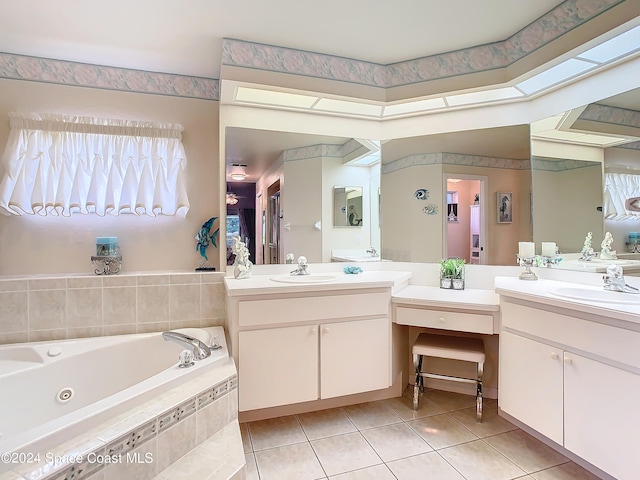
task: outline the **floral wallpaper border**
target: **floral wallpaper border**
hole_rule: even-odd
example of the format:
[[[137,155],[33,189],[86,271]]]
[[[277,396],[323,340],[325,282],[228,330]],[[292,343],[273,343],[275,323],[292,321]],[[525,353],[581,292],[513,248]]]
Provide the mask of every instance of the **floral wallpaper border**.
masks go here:
[[[585,161],[570,159],[554,160],[538,157],[532,157],[532,170],[547,171],[563,171],[598,166],[601,164],[591,161]]]
[[[502,68],[510,65],[626,0],[566,0],[506,40],[449,52],[386,65],[278,46],[268,45],[229,38],[223,38],[222,64],[232,66],[332,80],[384,88],[395,87]]]
[[[449,153],[443,152],[439,153],[413,154],[382,165],[381,173],[386,174],[414,166],[435,165],[440,164],[459,165],[480,167],[522,170],[529,170],[531,164],[530,160],[513,159]]]
[[[282,156],[284,161],[292,161],[323,157],[339,158],[343,158],[356,152],[360,154],[370,153],[369,149],[355,139],[351,139],[341,145],[327,144],[321,144],[313,145],[290,149],[283,151]]]
[[[579,116],[578,120],[587,120],[611,124],[627,126],[640,128],[640,112],[638,111],[598,104],[599,103],[594,103],[588,105],[584,111]]]
[[[0,78],[30,81],[131,92],[190,98],[219,101],[219,80],[215,79],[129,69],[58,60],[5,53],[0,52]]]

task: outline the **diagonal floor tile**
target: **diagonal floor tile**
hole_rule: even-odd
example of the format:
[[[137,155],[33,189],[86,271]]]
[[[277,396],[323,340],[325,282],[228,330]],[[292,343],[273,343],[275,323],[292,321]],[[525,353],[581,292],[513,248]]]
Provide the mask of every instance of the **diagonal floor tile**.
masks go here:
[[[552,468],[531,474],[531,477],[537,480],[597,480],[599,478],[573,462],[569,462]]]
[[[514,431],[486,438],[485,441],[491,445],[517,465],[528,473],[532,473],[568,462],[568,459],[532,436],[521,430]]]
[[[445,412],[453,411],[471,407],[476,405],[476,397],[474,396],[439,390],[426,389],[424,394],[421,396],[420,400],[427,399],[435,404]]]
[[[298,444],[290,445],[265,450],[257,451],[255,455],[260,480],[314,480],[326,478],[325,473],[309,443],[302,443]]]
[[[412,396],[403,396],[383,401],[386,405],[392,409],[402,420],[406,421],[439,414],[444,412],[432,402],[426,399],[422,399],[419,403],[419,407],[417,411],[413,411],[413,401]]]
[[[518,430],[516,426],[501,417],[498,417],[497,410],[483,408],[483,415],[481,424],[476,421],[476,408],[473,407],[465,409],[450,412],[449,415],[475,434],[480,437],[486,437],[514,430]]]
[[[356,427],[352,423],[344,412],[339,408],[335,408],[302,414],[298,415],[298,419],[309,440],[313,440],[357,431]]]
[[[441,456],[468,480],[509,480],[525,476],[526,473],[482,440],[479,440],[443,449],[438,452]]]
[[[430,452],[420,455],[406,458],[391,462],[390,461],[387,465],[398,480],[415,480],[422,479],[445,480],[464,480],[464,477],[458,472],[436,452]]]
[[[361,430],[401,422],[402,420],[397,414],[382,401],[364,403],[343,407],[344,411],[358,429]]]
[[[387,466],[383,465],[379,465],[370,467],[329,477],[329,480],[396,480],[395,476],[391,472]]]
[[[387,462],[410,456],[416,455],[432,451],[431,446],[425,441],[413,430],[404,423],[396,424],[368,429],[361,432],[366,439],[383,461]]]
[[[244,453],[251,453],[253,450],[249,434],[248,427],[246,423],[241,423],[240,426],[241,435],[244,451]]]
[[[359,432],[345,434],[312,441],[310,442],[319,460],[327,475],[335,475],[380,464],[383,462],[373,449]]]
[[[299,443],[308,441],[298,421],[295,416],[288,416],[248,423],[248,425],[251,441],[254,451]]]
[[[260,480],[259,477],[255,457],[253,453],[245,453],[246,471],[246,480]]]
[[[439,449],[471,441],[479,439],[478,437],[462,426],[447,414],[438,415],[422,418],[408,422],[406,423],[414,430],[435,449]]]

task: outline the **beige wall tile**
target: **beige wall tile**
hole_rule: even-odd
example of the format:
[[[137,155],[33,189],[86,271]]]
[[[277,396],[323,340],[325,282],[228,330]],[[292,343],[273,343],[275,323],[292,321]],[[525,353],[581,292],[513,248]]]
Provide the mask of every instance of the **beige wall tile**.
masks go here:
[[[37,330],[41,330],[65,327],[66,313],[66,290],[37,290],[29,292],[29,329]]]
[[[8,292],[0,293],[0,333],[4,333],[22,331],[28,330],[28,293],[25,291],[16,291],[14,292]]]
[[[196,439],[198,445],[219,431],[229,423],[228,413],[229,407],[229,395],[227,394],[201,409],[196,413],[197,423],[197,432]]]
[[[150,286],[169,285],[170,274],[146,274],[144,275],[137,275],[137,286]]]
[[[202,319],[201,322],[201,326],[204,327],[221,326],[226,328],[226,318],[213,318],[209,319]]]
[[[174,285],[181,284],[199,284],[201,281],[201,274],[197,273],[176,273],[174,274],[170,274],[170,284]]]
[[[102,277],[104,287],[114,287],[133,286],[137,286],[137,280],[136,276],[126,275],[111,275]]]
[[[103,325],[103,335],[108,336],[116,335],[131,334],[136,333],[137,326],[134,322],[133,324],[109,325]]]
[[[138,454],[143,460],[147,454],[151,454],[152,461],[149,463],[140,462],[140,463],[127,462],[115,463],[105,466],[104,470],[104,480],[121,480],[125,479],[150,480],[154,478],[160,470],[158,467],[159,461],[157,449],[157,439],[152,439],[131,451],[130,454]]]
[[[170,319],[174,321],[199,320],[201,318],[200,313],[200,284],[192,284],[190,285],[171,285],[169,289],[169,297],[170,301],[169,305],[170,315]]]
[[[162,332],[170,330],[170,322],[156,322],[154,323],[138,323],[137,326],[136,333]]]
[[[28,336],[28,341],[31,342],[43,341],[54,340],[63,340],[67,338],[67,333],[66,329],[50,329],[48,330],[30,330]]]
[[[67,288],[71,289],[74,288],[99,288],[103,286],[103,281],[102,277],[98,276],[80,276],[78,277],[71,277],[67,278]]]
[[[67,289],[67,327],[89,327],[102,326],[103,303],[102,298],[103,288],[84,288],[80,289]]]
[[[160,472],[180,458],[196,446],[196,415],[191,415],[174,426],[159,434],[157,438],[157,456],[156,461],[158,468]]]
[[[97,337],[102,335],[103,331],[102,326],[96,326],[92,327],[85,327],[67,328],[67,338],[82,338]]]
[[[223,272],[210,272],[206,273],[201,273],[201,284],[223,283],[226,274]]]
[[[103,289],[103,325],[110,325],[136,323],[136,287],[112,287]]]
[[[30,279],[28,280],[29,290],[38,290],[61,289],[66,289],[66,277],[60,277],[58,278],[48,278]]]
[[[153,323],[169,321],[169,286],[144,286],[137,288],[137,323]]]
[[[22,332],[0,333],[0,345],[2,344],[23,343],[28,341],[28,334],[27,330]]]
[[[18,280],[8,279],[0,280],[0,292],[20,291],[24,291],[28,290],[28,281],[25,279]]]
[[[226,304],[225,289],[223,283],[219,283],[215,284],[201,284],[201,318],[222,318],[226,317]]]
[[[170,324],[170,329],[173,330],[184,328],[200,328],[201,326],[201,322],[198,318],[198,320],[184,321],[171,321]]]

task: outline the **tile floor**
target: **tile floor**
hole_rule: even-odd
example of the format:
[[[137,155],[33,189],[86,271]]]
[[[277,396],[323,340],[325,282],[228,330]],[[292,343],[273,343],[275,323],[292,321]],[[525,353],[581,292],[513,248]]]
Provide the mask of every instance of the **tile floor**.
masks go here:
[[[428,389],[417,413],[411,409],[411,392],[409,388],[402,397],[315,412],[241,424],[241,429],[247,465],[247,480],[313,480],[318,479],[359,480],[364,479],[397,480],[502,480],[519,478],[529,480],[597,480],[593,475],[497,415],[497,401],[485,399],[483,424],[475,423],[475,397]]]

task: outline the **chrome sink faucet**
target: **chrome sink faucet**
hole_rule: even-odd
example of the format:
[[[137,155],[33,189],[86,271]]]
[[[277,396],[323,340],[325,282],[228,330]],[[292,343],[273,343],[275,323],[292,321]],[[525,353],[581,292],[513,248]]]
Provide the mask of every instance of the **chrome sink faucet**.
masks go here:
[[[370,253],[372,257],[376,257],[378,256],[377,249],[376,251],[375,247],[371,246],[370,248],[366,250],[366,253]]]
[[[604,288],[605,290],[628,293],[638,294],[639,290],[632,286],[626,284],[623,274],[623,270],[621,266],[617,265],[611,265],[607,267],[607,273],[602,277],[605,283]]]
[[[301,255],[298,259],[298,266],[295,271],[290,272],[290,275],[294,276],[301,275],[310,275],[310,272],[308,270],[308,266],[306,257],[302,256]]]
[[[192,351],[196,360],[201,360],[211,356],[211,348],[197,338],[181,333],[172,331],[162,332],[162,336],[165,341],[172,341],[183,346],[188,350]]]

